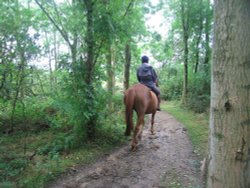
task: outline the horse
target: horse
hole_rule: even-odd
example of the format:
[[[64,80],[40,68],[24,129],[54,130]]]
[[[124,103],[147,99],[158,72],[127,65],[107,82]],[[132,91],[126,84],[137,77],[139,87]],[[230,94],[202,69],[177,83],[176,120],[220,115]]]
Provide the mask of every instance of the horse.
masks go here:
[[[145,124],[144,120],[145,114],[152,114],[151,121],[151,134],[154,134],[154,120],[157,109],[158,100],[156,94],[152,91],[146,86],[142,84],[139,83],[132,86],[127,89],[124,93],[125,116],[126,122],[126,127],[125,136],[129,136],[131,132],[133,129],[134,129],[132,141],[131,148],[132,151],[136,151],[138,142],[138,139],[141,140],[141,136],[144,124]],[[133,121],[133,111],[134,109],[137,115],[137,120],[136,124],[135,129],[134,128]]]

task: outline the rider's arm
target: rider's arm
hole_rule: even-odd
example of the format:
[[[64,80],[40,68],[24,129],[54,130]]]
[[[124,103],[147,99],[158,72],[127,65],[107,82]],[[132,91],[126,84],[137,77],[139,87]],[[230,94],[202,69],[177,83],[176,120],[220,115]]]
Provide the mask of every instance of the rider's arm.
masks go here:
[[[137,71],[137,79],[139,83],[140,81],[139,72],[139,68]]]
[[[158,85],[158,77],[154,69],[152,67],[152,71],[153,81],[156,85],[157,87]]]

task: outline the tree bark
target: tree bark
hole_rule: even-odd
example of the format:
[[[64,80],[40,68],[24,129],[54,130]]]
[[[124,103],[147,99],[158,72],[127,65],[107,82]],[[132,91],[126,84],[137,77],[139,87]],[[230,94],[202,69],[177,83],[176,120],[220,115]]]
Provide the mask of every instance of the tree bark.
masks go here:
[[[215,0],[214,29],[214,35],[212,72],[211,95],[210,122],[209,152],[207,186],[209,188],[225,187],[230,188],[250,188],[250,55],[249,51],[250,47],[250,10],[250,0],[244,0],[240,1],[234,0],[229,0],[225,1]]]

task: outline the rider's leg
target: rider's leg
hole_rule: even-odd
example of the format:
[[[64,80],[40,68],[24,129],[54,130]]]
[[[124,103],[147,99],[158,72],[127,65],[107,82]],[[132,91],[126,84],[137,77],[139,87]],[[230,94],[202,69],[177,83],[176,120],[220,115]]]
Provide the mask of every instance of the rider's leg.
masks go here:
[[[160,107],[161,97],[160,99],[160,94],[158,94],[157,97],[158,101],[158,105],[157,110],[160,111],[161,111]]]
[[[160,91],[157,87],[153,87],[155,88],[152,88],[153,92],[156,94],[158,101],[158,105],[157,110],[160,111],[161,111],[160,106],[161,99],[160,96]]]

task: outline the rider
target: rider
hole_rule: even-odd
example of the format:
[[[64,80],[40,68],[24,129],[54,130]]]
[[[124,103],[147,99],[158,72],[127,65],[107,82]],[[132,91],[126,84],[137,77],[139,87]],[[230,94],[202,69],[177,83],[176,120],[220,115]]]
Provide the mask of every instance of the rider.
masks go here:
[[[149,58],[146,56],[142,56],[141,59],[142,64],[141,65],[137,70],[137,78],[140,83],[147,86],[149,88],[155,93],[158,99],[158,105],[157,110],[160,111],[160,91],[158,87],[155,86],[158,86],[158,78],[156,73],[152,66],[148,64]]]

